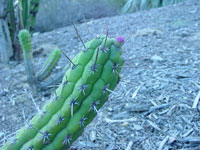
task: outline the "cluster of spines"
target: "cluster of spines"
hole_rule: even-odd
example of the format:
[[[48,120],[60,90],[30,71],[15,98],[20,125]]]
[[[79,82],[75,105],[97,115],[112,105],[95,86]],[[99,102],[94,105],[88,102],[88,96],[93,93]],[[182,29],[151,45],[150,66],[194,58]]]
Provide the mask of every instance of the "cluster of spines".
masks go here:
[[[114,39],[107,39],[108,36],[95,39],[90,42],[86,44],[87,49],[78,55],[73,59],[73,63],[70,70],[67,71],[62,83],[57,90],[53,100],[46,104],[43,109],[44,114],[38,114],[32,119],[30,123],[29,128],[24,128],[19,132],[17,136],[18,140],[13,144],[9,144],[6,150],[15,149],[25,150],[30,149],[38,150],[40,149],[49,150],[53,148],[55,150],[59,150],[65,147],[69,147],[72,142],[82,134],[84,127],[91,122],[96,114],[98,109],[104,104],[107,99],[110,92],[106,90],[108,89],[113,90],[117,83],[119,79],[119,73],[121,69],[116,66],[120,66],[124,63],[121,57],[120,58],[121,53],[116,46]]]

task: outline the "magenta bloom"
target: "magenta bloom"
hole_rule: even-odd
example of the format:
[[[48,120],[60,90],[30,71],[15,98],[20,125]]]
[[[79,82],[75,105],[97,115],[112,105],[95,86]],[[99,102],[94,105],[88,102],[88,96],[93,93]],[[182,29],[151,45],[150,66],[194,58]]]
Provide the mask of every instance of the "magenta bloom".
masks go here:
[[[116,39],[116,41],[120,43],[120,44],[124,44],[125,40],[123,36],[118,36]]]

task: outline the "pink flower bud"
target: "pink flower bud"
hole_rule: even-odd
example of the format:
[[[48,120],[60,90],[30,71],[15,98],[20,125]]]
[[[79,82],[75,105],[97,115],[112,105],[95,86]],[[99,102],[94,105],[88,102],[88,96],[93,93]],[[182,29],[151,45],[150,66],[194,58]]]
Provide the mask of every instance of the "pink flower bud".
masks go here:
[[[120,43],[120,44],[124,44],[125,40],[123,36],[118,36],[116,39],[116,41]]]

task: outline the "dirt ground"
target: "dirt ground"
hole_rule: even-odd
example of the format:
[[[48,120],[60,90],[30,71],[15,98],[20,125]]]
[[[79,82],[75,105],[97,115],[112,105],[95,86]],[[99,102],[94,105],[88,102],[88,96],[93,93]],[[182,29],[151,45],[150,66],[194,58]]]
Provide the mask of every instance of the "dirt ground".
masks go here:
[[[91,39],[100,34],[107,23],[109,30],[109,37],[115,37],[122,34],[126,39],[133,33],[133,35],[128,39],[123,47],[123,56],[125,64],[121,74],[122,79],[115,90],[110,96],[108,100],[95,119],[85,130],[83,135],[72,145],[71,150],[200,150],[200,105],[199,103],[200,91],[200,4],[197,0],[186,0],[185,2],[170,6],[150,10],[122,16],[104,18],[97,20],[91,20],[90,22],[76,25],[84,41]],[[10,137],[13,136],[18,129],[25,124],[24,116],[28,121],[37,111],[33,102],[28,84],[26,82],[26,74],[24,69],[23,62],[13,62],[8,66],[0,65],[0,146]],[[33,36],[33,45],[34,49],[43,48],[34,57],[34,61],[35,69],[38,70],[44,62],[52,48],[57,46],[67,54],[71,58],[80,51],[82,46],[72,26],[70,26],[49,32]],[[35,103],[40,107],[49,99],[54,90],[54,89],[38,94],[34,99]],[[58,72],[69,63],[63,55],[53,74]]]

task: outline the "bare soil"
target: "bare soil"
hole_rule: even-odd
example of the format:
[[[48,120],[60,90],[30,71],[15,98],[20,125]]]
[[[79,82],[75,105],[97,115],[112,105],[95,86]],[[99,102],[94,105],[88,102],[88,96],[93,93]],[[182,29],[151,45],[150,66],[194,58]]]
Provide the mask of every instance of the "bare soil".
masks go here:
[[[161,8],[153,9],[123,16],[109,17],[91,21],[87,23],[76,25],[80,32],[81,36],[85,42],[95,37],[101,33],[107,24],[109,28],[109,37],[115,37],[122,34],[126,39],[133,33],[133,35],[128,39],[123,47],[123,56],[125,64],[121,74],[122,79],[115,90],[110,96],[108,100],[95,119],[85,130],[83,134],[71,147],[72,150],[176,150],[200,150],[200,106],[199,101],[200,93],[200,3],[196,0],[187,0],[178,4]],[[32,99],[31,92],[26,81],[26,74],[24,69],[23,62],[11,62],[10,66],[0,65],[0,143],[1,145],[19,129],[25,122],[24,118],[28,121],[37,111],[33,101],[40,107],[48,100],[55,89],[40,93]],[[57,46],[67,54],[71,58],[80,51],[82,46],[72,26],[55,30],[53,31],[33,36],[33,45],[34,49],[39,49],[34,56],[34,61],[35,69],[38,70],[44,62],[52,48]],[[64,66],[69,64],[66,58],[62,57],[52,76],[61,70]]]

